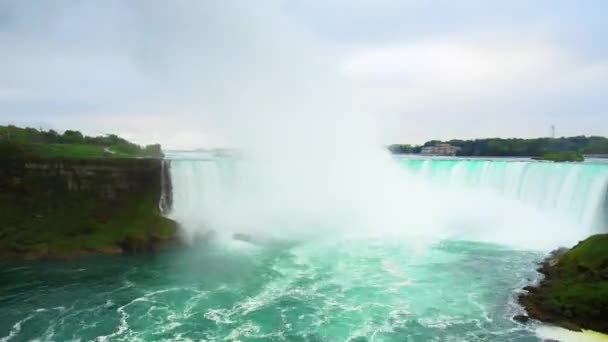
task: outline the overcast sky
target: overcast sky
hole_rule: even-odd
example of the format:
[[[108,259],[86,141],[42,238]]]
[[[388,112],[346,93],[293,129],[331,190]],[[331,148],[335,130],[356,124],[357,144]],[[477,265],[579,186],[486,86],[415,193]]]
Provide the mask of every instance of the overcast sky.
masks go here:
[[[283,137],[315,135],[315,130],[349,130],[354,136],[371,129],[381,142],[419,143],[431,139],[490,137],[532,137],[548,135],[553,123],[559,135],[608,135],[608,0],[516,0],[500,1],[476,0],[171,0],[0,0],[0,122],[58,129],[76,128],[90,134],[117,133],[141,143],[160,142],[169,147],[198,147],[245,144],[282,130]]]

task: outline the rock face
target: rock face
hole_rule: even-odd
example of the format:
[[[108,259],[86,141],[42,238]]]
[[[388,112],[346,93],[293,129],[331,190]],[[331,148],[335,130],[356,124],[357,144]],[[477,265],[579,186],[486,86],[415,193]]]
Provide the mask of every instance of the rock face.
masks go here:
[[[71,193],[88,194],[102,200],[113,200],[122,195],[129,192],[153,192],[161,193],[161,174],[162,168],[161,161],[150,159],[102,159],[30,160],[10,159],[8,160],[0,160],[0,188],[4,191],[34,193]]]
[[[608,234],[593,235],[569,250],[560,250],[553,253],[543,262],[539,270],[545,277],[537,287],[525,287],[528,293],[521,295],[519,299],[530,317],[549,323],[555,324],[571,330],[590,329],[608,334]]]
[[[513,320],[519,323],[523,324],[528,323],[529,319],[529,317],[525,315],[515,315],[513,318]]]
[[[161,216],[159,206],[161,195],[171,189],[163,189],[164,165],[162,160],[150,159],[47,159],[43,160],[21,159],[0,159],[0,258],[20,258],[67,257],[84,254],[134,252],[153,249],[174,239],[177,224]]]

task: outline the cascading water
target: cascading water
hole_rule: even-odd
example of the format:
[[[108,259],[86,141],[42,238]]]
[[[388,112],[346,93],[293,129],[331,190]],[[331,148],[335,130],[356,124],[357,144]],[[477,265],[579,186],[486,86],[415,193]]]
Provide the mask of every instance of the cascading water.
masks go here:
[[[161,194],[159,204],[159,209],[161,213],[165,214],[169,213],[172,207],[172,201],[173,203],[172,194],[171,176],[170,169],[170,161],[166,160],[161,160]]]
[[[392,166],[399,166],[399,171],[390,174],[391,180],[381,176],[364,185],[358,178],[346,180],[343,186],[335,187],[317,181],[323,178],[308,179],[308,175],[295,175],[277,189],[272,189],[273,184],[262,188],[246,167],[247,163],[210,155],[203,157],[174,155],[171,173],[173,188],[174,206],[171,216],[182,223],[189,234],[201,230],[216,229],[234,231],[252,231],[254,225],[267,225],[281,221],[282,213],[298,207],[298,213],[290,212],[284,216],[298,216],[313,231],[316,219],[334,224],[330,229],[341,230],[334,225],[350,225],[350,232],[371,231],[433,236],[433,238],[454,238],[497,242],[528,248],[548,249],[570,244],[591,234],[606,230],[606,197],[608,182],[608,163],[559,164],[524,160],[427,159],[396,157],[391,160]],[[305,185],[286,190],[289,186],[300,182]],[[307,196],[311,198],[306,203],[298,201]],[[290,206],[280,201],[299,203]],[[328,192],[320,192],[314,188],[323,188]],[[352,216],[350,221],[339,215]],[[267,214],[264,219],[260,219],[261,212]],[[336,183],[345,180],[336,176]],[[285,231],[285,225],[275,229]],[[328,232],[327,224],[321,230]]]
[[[187,238],[192,238],[195,233],[204,233],[216,228],[217,224],[222,220],[222,215],[227,214],[224,210],[228,200],[230,185],[232,181],[230,177],[232,167],[228,164],[232,161],[201,154],[197,155],[189,155],[185,158],[176,157],[171,162],[172,209],[169,215],[181,223]]]
[[[490,192],[498,196],[515,201],[549,215],[557,216],[576,225],[587,235],[604,231],[607,227],[606,216],[606,201],[608,190],[608,163],[555,163],[518,160],[490,160],[424,159],[398,158],[399,163],[407,170],[431,182],[436,186],[448,191],[467,189]]]
[[[59,264],[29,264],[0,268],[0,280],[21,278],[20,286],[11,281],[0,281],[0,308],[5,315],[0,321],[0,341],[57,341],[80,340],[111,341],[365,341],[383,342],[420,341],[585,341],[582,335],[571,335],[532,321],[522,326],[511,319],[522,311],[515,298],[519,290],[537,276],[535,269],[548,250],[562,244],[571,245],[591,233],[605,228],[604,208],[608,175],[608,163],[553,164],[529,161],[386,158],[319,158],[297,155],[258,160],[202,153],[169,153],[170,163],[163,166],[171,175],[162,183],[166,192],[160,208],[172,208],[168,215],[180,222],[187,239],[214,228],[219,233],[214,239],[197,241],[194,248],[173,249],[157,257],[128,256],[89,259]],[[248,233],[252,239],[232,239],[232,232]]]

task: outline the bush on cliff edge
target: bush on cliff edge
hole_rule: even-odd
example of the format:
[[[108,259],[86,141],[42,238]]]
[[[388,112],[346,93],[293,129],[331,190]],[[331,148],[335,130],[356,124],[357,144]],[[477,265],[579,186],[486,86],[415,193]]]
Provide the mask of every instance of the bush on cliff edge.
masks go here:
[[[544,321],[570,327],[574,326],[608,333],[608,234],[601,234],[592,236],[579,243],[556,260],[550,260],[545,262],[540,270],[546,277],[537,288],[531,288],[529,294],[523,295],[520,299],[531,317]]]

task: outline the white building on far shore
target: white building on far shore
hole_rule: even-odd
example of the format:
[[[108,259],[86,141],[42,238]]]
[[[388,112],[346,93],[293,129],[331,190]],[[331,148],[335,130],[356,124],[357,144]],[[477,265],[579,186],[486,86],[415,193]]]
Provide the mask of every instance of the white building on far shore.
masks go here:
[[[439,143],[433,146],[428,146],[422,147],[420,154],[422,155],[439,156],[455,156],[460,149],[460,147],[455,146],[445,143]]]

